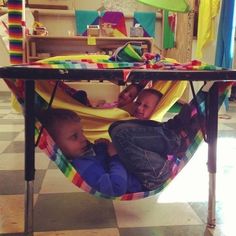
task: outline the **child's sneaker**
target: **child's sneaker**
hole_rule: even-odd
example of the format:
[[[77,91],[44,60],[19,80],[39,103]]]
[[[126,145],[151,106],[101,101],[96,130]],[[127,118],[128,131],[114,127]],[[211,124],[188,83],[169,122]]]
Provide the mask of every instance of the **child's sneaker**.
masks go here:
[[[165,123],[166,127],[176,131],[180,129],[181,129],[189,124],[191,118],[192,110],[191,106],[188,104],[184,104],[181,109],[179,113],[178,114],[174,116],[174,118],[169,120]]]
[[[179,136],[181,141],[180,146],[178,151],[178,155],[182,156],[185,153],[189,146],[193,141],[197,133],[200,129],[203,129],[204,134],[205,132],[205,120],[203,114],[199,115],[196,108],[188,104],[184,104],[180,112],[172,119],[166,122],[166,127],[172,129]]]

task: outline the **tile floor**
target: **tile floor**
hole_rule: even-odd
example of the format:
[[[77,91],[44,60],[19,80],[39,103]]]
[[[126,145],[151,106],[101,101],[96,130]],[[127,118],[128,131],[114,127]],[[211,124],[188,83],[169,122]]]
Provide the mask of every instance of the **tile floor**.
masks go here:
[[[137,201],[125,202],[100,199],[82,192],[67,180],[49,159],[41,152],[36,149],[36,177],[34,191],[34,235],[46,236],[65,235],[72,236],[76,235],[87,236],[165,236],[236,236],[236,231],[234,227],[234,213],[236,212],[235,193],[236,161],[235,155],[236,147],[236,103],[230,103],[229,113],[230,119],[219,119],[218,159],[216,216],[217,224],[216,228],[211,230],[206,227],[208,191],[208,176],[206,164],[207,158],[207,145],[201,145],[194,157],[173,182],[157,197],[152,197]],[[24,191],[25,187],[24,178],[24,128],[22,115],[16,113],[11,109],[10,94],[6,92],[0,92],[0,235],[24,235]]]

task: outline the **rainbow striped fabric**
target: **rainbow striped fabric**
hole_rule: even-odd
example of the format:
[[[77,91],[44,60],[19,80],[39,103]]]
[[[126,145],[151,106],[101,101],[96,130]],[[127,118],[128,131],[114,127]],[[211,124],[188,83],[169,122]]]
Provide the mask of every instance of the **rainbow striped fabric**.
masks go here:
[[[188,162],[193,156],[199,146],[203,140],[203,136],[200,125],[199,128],[195,135],[193,142],[189,144],[189,146],[185,154],[185,158],[180,158],[176,156],[170,156],[172,163],[172,173],[171,177],[158,188],[152,191],[141,192],[125,194],[125,195],[118,197],[113,197],[107,196],[97,191],[89,186],[86,181],[82,179],[80,175],[66,158],[58,147],[54,142],[49,135],[45,129],[40,139],[39,148],[43,151],[56,163],[59,168],[69,180],[84,191],[99,197],[107,198],[117,200],[134,200],[139,199],[158,194],[169,184]],[[219,109],[223,102],[230,88],[230,83],[220,82],[219,85]],[[201,89],[197,95],[197,99],[201,113],[204,114],[206,109],[205,94]],[[37,125],[38,129],[40,126],[38,123]],[[189,102],[193,104],[193,101]]]
[[[8,14],[9,34],[9,40],[10,56],[10,60],[11,64],[19,64],[23,63],[23,33],[24,35],[23,28],[23,11],[24,7],[23,2],[22,0],[8,0]]]
[[[189,144],[188,148],[185,154],[185,158],[181,158],[173,156],[169,157],[172,162],[172,176],[161,186],[157,189],[152,191],[132,193],[117,197],[111,197],[103,194],[90,187],[86,182],[74,168],[51,138],[45,129],[44,129],[39,142],[39,148],[43,151],[53,160],[68,179],[81,189],[94,195],[100,197],[119,200],[131,200],[140,199],[157,194],[163,190],[189,161],[204,138],[199,127],[199,128],[196,132],[193,142]],[[97,62],[88,59],[75,61],[65,60],[65,61],[53,59],[49,62],[42,62],[31,65],[26,65],[26,67],[38,67],[61,68],[92,68],[109,68],[106,63],[110,64],[115,68],[120,67],[121,69],[124,64],[115,62],[97,61]],[[150,64],[144,63],[139,64],[147,69],[148,68],[152,68],[161,69],[165,68],[178,70],[189,69],[195,70],[202,69],[217,69],[215,66],[205,65],[197,61],[193,61],[189,63],[182,64],[174,62],[170,62],[170,60],[163,59],[156,62],[154,57],[150,59]],[[22,88],[19,88],[15,80],[6,80],[9,87],[16,96],[20,104],[24,107],[24,98]],[[231,83],[219,82],[219,107],[220,107],[230,87]],[[206,104],[204,99],[206,93],[200,90],[197,95],[197,100],[202,114],[205,114]],[[37,94],[38,105],[45,106],[48,104]],[[39,133],[40,125],[38,121],[36,124],[36,137]],[[130,67],[132,63],[128,64]]]

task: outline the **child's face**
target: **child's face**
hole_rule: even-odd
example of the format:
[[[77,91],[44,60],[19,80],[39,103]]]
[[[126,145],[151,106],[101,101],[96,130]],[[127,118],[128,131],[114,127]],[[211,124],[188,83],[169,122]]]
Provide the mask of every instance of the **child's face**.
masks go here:
[[[134,112],[133,116],[139,119],[149,119],[155,110],[156,107],[160,99],[156,96],[152,94],[145,93],[141,93],[139,97],[137,99],[134,106]]]
[[[133,85],[131,85],[129,86],[120,93],[118,99],[118,107],[122,107],[132,102],[136,97],[138,93],[137,87]]]
[[[65,156],[66,156],[71,159],[75,158],[79,156],[87,150],[89,142],[88,141],[84,135],[83,132],[81,125],[79,121],[60,121],[55,125],[57,126],[56,131],[55,137],[55,141]]]

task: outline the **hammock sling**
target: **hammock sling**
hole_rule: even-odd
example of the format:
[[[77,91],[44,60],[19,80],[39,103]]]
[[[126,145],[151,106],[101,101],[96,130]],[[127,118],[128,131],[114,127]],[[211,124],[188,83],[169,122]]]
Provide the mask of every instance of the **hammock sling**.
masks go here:
[[[38,146],[43,151],[49,156],[52,161],[54,161],[59,168],[70,181],[83,190],[90,193],[100,197],[121,200],[130,200],[142,198],[154,195],[158,193],[166,187],[170,182],[179,172],[183,167],[191,158],[204,138],[204,134],[201,130],[202,126],[199,126],[198,131],[192,143],[190,143],[188,148],[185,154],[185,158],[172,157],[174,162],[172,170],[172,174],[171,178],[166,181],[162,186],[155,190],[146,192],[142,192],[126,194],[119,197],[115,197],[107,196],[97,191],[89,186],[86,181],[82,179],[78,172],[74,168],[51,138],[47,131],[44,128],[40,138]],[[205,114],[206,110],[206,101],[205,103],[206,96],[206,92],[200,90],[194,99],[190,101],[190,104],[196,105],[196,101],[197,103],[200,114]],[[222,104],[227,93],[230,87],[228,83],[220,83],[219,102],[218,108]],[[16,87],[10,85],[9,80],[6,80],[8,85],[17,96],[16,90],[15,92]],[[36,124],[36,134],[39,134],[39,132],[41,125],[38,121]],[[23,106],[24,104],[23,98],[18,99]],[[42,102],[42,97],[39,97],[39,95],[36,95],[37,100],[41,100]],[[105,132],[99,132],[99,137],[100,137]],[[52,106],[53,106],[54,101],[53,99]],[[102,137],[108,137],[106,135]],[[46,104],[48,103],[44,101]],[[97,137],[97,135],[94,136]]]
[[[165,187],[176,175],[190,159],[203,139],[203,134],[200,129],[201,129],[200,125],[198,131],[192,143],[189,143],[189,146],[186,152],[185,158],[180,159],[177,157],[173,157],[173,169],[171,178],[166,181],[162,186],[155,190],[151,191],[134,193],[126,194],[122,196],[118,197],[114,197],[106,196],[97,191],[89,186],[81,177],[75,170],[71,164],[67,160],[57,146],[50,137],[45,129],[44,129],[39,143],[39,147],[48,154],[51,159],[57,164],[59,168],[65,175],[68,179],[80,188],[85,191],[100,197],[115,199],[120,200],[131,200],[138,199],[150,196],[158,193],[165,188]],[[16,96],[19,102],[28,109],[33,109],[32,105],[27,104],[29,100],[32,100],[32,95],[29,91],[25,90],[25,97],[16,85],[18,84],[11,80],[5,79],[6,82],[12,91]],[[189,102],[193,104],[197,101],[198,105],[198,110],[204,115],[207,106],[206,99],[207,93],[202,90],[200,90],[197,94],[195,99]],[[222,103],[227,92],[230,87],[230,83],[222,82],[215,83],[219,86],[219,92],[218,96],[219,100],[217,107],[219,108]],[[18,72],[25,69],[30,71],[30,66],[23,66],[23,68],[19,67],[11,68],[9,69],[19,69]],[[46,98],[41,94],[36,96],[39,100],[48,102]],[[58,78],[63,75],[66,70],[60,70],[62,69],[55,70],[59,74]],[[9,74],[9,71],[7,72],[3,70],[2,76],[7,79],[6,74]],[[55,102],[58,96],[55,96],[53,103],[57,107],[61,107]],[[39,87],[36,80],[36,91],[42,92]],[[26,180],[30,180],[30,173],[28,176],[26,173]],[[30,73],[26,75],[23,73],[26,78],[32,76]],[[26,122],[30,119],[25,113]],[[31,85],[29,89],[34,90],[34,86]],[[37,130],[40,126],[40,124],[36,123]],[[69,103],[62,103],[61,106],[67,105]],[[37,69],[34,65],[32,65],[32,69]],[[43,81],[48,85],[48,80]],[[18,76],[13,75],[14,79]],[[39,78],[40,74],[35,77]],[[45,75],[47,70],[44,70]],[[29,86],[30,83],[25,83]],[[100,71],[97,68],[96,71]],[[208,140],[209,143],[212,140]],[[38,131],[35,133],[38,134]],[[8,77],[12,77],[11,75]],[[126,119],[127,117],[123,118]]]
[[[35,81],[36,87],[36,101],[40,102],[39,106],[47,107],[48,103],[54,107],[70,109],[77,112],[81,118],[86,137],[90,140],[93,141],[100,137],[109,138],[107,131],[111,123],[117,120],[126,119],[132,119],[132,117],[126,112],[117,108],[107,109],[97,109],[86,107],[78,102],[67,93],[65,91],[69,89],[65,85],[56,87],[56,84],[51,81],[39,81]],[[173,157],[173,169],[172,177],[160,187],[154,191],[126,194],[119,197],[115,197],[107,196],[97,191],[87,184],[76,171],[51,138],[45,129],[40,138],[38,145],[58,166],[59,168],[70,181],[85,191],[101,197],[124,200],[129,200],[141,198],[153,195],[159,193],[173,178],[193,155],[203,138],[200,125],[193,143],[190,143],[186,153],[186,159],[184,158],[180,160],[178,157]],[[159,81],[154,84],[154,88],[160,90],[164,95],[152,118],[152,119],[160,121],[168,110],[182,94],[186,86],[187,81]],[[190,103],[192,104],[197,102],[198,111],[204,114],[205,112],[205,101],[204,92],[200,90],[196,97]],[[24,106],[24,99],[22,90],[19,94],[19,88],[12,81],[6,80],[7,83],[10,88],[15,94],[19,102]],[[41,62],[46,63],[42,66],[50,65],[57,66],[58,64],[62,67],[62,59],[64,59],[68,66],[69,62],[68,57],[62,57],[58,58],[51,58]],[[36,124],[36,134],[39,134],[40,125],[38,121]],[[85,56],[79,56],[73,57],[82,61],[86,59]],[[224,94],[220,94],[221,100],[223,99],[226,90],[224,90]],[[98,58],[105,60],[106,56]],[[53,99],[51,96],[54,90]],[[222,102],[219,103],[220,106]]]

